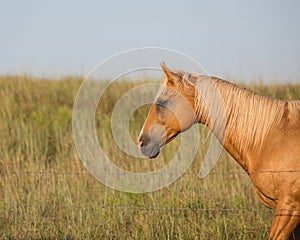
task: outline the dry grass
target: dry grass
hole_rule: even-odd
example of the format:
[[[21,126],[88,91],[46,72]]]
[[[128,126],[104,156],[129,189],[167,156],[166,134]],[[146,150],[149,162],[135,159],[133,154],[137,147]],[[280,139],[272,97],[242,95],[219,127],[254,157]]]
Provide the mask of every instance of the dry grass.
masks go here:
[[[213,173],[202,181],[197,175],[207,144],[200,145],[196,159],[189,170],[178,181],[163,189],[152,193],[136,194],[119,192],[106,187],[95,179],[86,171],[77,155],[72,139],[71,118],[74,99],[82,81],[81,77],[71,77],[60,79],[36,79],[26,76],[1,76],[0,81],[1,106],[0,111],[0,132],[1,136],[0,153],[0,239],[8,239],[121,239],[263,239],[267,237],[273,212],[262,205],[254,195],[250,181],[240,168],[227,154],[223,153]],[[112,143],[109,118],[114,104],[120,95],[139,83],[130,81],[121,81],[111,86],[103,97],[105,104],[98,107],[97,122],[99,142],[117,164],[126,169],[136,169],[145,167],[149,169],[162,167],[179,143],[174,141],[164,151],[159,158],[150,162],[146,160],[137,161],[125,155]],[[288,99],[300,99],[300,84],[292,84],[269,86],[254,83],[249,87],[270,96]],[[133,137],[137,134],[146,116],[147,106],[134,113],[132,119],[131,130]],[[201,127],[202,137],[204,142],[206,130]]]

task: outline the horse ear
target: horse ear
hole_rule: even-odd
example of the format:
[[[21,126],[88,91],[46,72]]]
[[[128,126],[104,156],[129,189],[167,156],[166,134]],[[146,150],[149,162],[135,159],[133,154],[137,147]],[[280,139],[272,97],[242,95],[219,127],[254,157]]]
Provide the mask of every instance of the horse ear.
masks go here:
[[[168,83],[169,82],[172,84],[174,84],[181,80],[181,75],[180,75],[173,71],[163,62],[160,63],[162,64],[160,64],[164,73],[168,79]]]

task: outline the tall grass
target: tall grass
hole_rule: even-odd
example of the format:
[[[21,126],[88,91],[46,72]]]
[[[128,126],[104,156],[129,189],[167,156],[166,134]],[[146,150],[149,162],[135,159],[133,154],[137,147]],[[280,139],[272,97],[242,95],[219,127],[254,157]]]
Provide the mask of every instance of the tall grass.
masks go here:
[[[72,137],[71,120],[74,99],[82,81],[82,77],[67,77],[60,79],[41,79],[26,76],[0,76],[0,94],[1,98],[0,119],[0,238],[21,239],[34,239],[38,238],[53,239],[57,238],[66,239],[262,239],[266,238],[270,227],[273,211],[264,207],[254,195],[250,181],[237,164],[224,152],[213,173],[203,180],[199,179],[197,173],[207,147],[205,141],[207,130],[201,127],[201,143],[196,158],[187,173],[174,183],[163,189],[151,193],[137,194],[119,192],[106,187],[91,176],[84,168],[76,152]],[[178,141],[173,142],[154,160],[136,160],[121,152],[112,140],[109,120],[114,104],[123,93],[141,82],[121,81],[111,85],[103,97],[102,105],[98,107],[96,115],[99,143],[115,163],[126,170],[150,170],[162,167],[168,160],[178,146]],[[254,84],[249,87],[264,94],[285,99],[300,99],[300,84],[291,84],[271,86]],[[136,137],[145,118],[149,106],[145,106],[133,114],[130,124],[132,137]]]

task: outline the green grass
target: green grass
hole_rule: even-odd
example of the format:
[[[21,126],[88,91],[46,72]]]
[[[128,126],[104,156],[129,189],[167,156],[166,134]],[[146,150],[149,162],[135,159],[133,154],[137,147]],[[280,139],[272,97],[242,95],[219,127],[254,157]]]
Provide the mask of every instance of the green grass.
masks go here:
[[[206,179],[199,179],[198,173],[207,145],[204,141],[208,130],[201,128],[201,143],[196,158],[187,173],[174,183],[163,189],[150,193],[137,194],[120,192],[109,188],[100,183],[85,170],[76,152],[72,136],[72,110],[76,94],[82,82],[82,77],[68,77],[60,79],[41,79],[28,76],[1,76],[0,81],[0,94],[1,98],[0,119],[0,239],[53,239],[57,238],[64,239],[266,239],[270,227],[273,211],[266,208],[254,195],[250,180],[237,164],[224,152],[213,172]],[[124,80],[110,86],[102,100],[102,105],[98,107],[96,119],[99,142],[106,152],[116,164],[127,170],[146,171],[160,168],[168,161],[180,142],[174,141],[165,148],[156,160],[137,160],[122,153],[112,141],[109,119],[115,102],[123,93],[142,82]],[[300,99],[300,84],[291,84],[268,86],[260,84],[251,84],[250,88],[270,96],[288,99]],[[130,122],[132,138],[136,137],[145,118],[149,106],[145,106],[133,115]]]

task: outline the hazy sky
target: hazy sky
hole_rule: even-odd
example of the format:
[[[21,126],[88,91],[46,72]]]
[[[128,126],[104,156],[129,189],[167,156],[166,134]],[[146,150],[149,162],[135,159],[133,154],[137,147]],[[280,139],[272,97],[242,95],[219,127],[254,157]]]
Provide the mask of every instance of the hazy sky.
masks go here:
[[[233,1],[101,1],[64,1],[60,0],[44,1],[27,1],[1,0],[0,5],[0,27],[1,31],[0,50],[0,73],[29,73],[42,75],[86,74],[99,62],[121,51],[137,47],[154,46],[168,48],[180,51],[194,58],[199,62],[213,75],[249,78],[261,76],[267,81],[300,81],[300,0],[264,1],[260,0],[246,1],[239,0]]]

